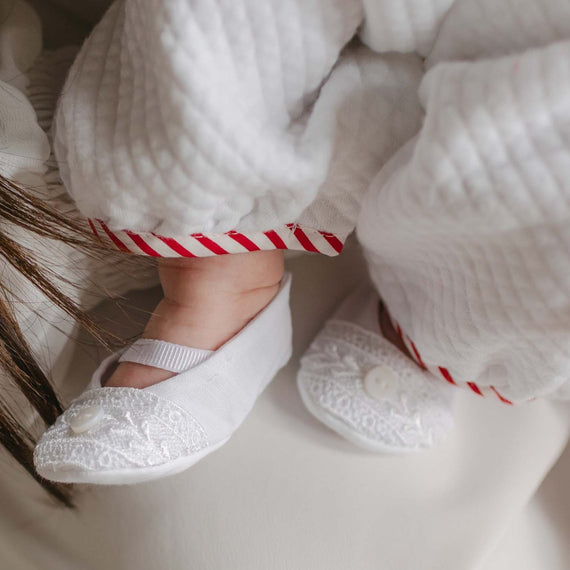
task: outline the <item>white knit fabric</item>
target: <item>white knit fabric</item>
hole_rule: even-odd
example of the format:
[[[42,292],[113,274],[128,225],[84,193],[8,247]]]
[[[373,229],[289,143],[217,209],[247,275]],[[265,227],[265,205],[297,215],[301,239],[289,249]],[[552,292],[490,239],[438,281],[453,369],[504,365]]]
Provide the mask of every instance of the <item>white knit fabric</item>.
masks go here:
[[[513,401],[562,392],[570,375],[570,281],[566,267],[570,246],[569,225],[570,7],[564,0],[403,0],[293,0],[161,1],[123,0],[112,7],[84,46],[64,90],[57,124],[58,151],[68,185],[84,215],[102,219],[113,229],[151,231],[172,236],[195,232],[260,231],[295,222],[326,231],[348,234],[360,209],[359,234],[367,252],[374,281],[392,313],[430,367],[445,367],[458,382],[475,382]],[[359,34],[366,47],[349,44]],[[361,211],[362,193],[373,183]]]
[[[354,34],[363,14],[358,0],[260,1],[255,0],[195,1],[129,0],[115,3],[83,47],[63,94],[57,126],[58,159],[67,166],[63,174],[81,210],[90,217],[104,218],[112,229],[152,230],[165,236],[204,231],[239,229],[267,229],[292,221],[312,200],[325,177],[330,153],[335,109],[352,86],[341,81],[336,89],[325,90],[312,113],[307,113],[343,47]]]
[[[20,90],[5,82],[0,82],[0,101],[2,125],[0,132],[0,169],[3,175],[26,184],[34,185],[41,181],[41,176],[47,169],[45,163],[50,153],[50,148],[47,137],[38,124],[33,107],[25,96]]]
[[[442,21],[455,0],[362,0],[365,8],[366,17],[360,34],[363,41],[377,52],[416,52],[423,56],[429,54]]]
[[[363,17],[362,5],[356,0],[273,0],[261,3],[256,0],[144,1],[130,0],[116,3],[86,42],[64,89],[57,124],[56,150],[65,180],[83,214],[104,220],[112,230],[150,231],[171,237],[198,232],[255,231],[272,229],[295,221],[345,237],[353,228],[362,193],[383,162],[420,126],[420,111],[417,101],[417,87],[422,73],[418,56],[378,58],[365,48],[349,49],[339,58],[340,52],[354,34]],[[332,152],[336,167],[326,176]]]
[[[415,343],[426,366],[445,366],[455,380],[476,382],[481,387],[493,386],[505,397],[515,402],[568,389],[570,374],[570,274],[568,270],[570,236],[570,41],[558,41],[570,37],[570,8],[568,3],[551,0],[538,3],[515,0],[499,3],[483,0],[457,1],[447,15],[429,60],[431,66],[419,90],[426,115],[419,136],[402,149],[375,181],[365,201],[357,230],[370,262],[372,277],[392,314]]]
[[[11,0],[0,4],[0,172],[3,176],[36,186],[43,182],[41,177],[47,170],[46,162],[50,154],[50,146],[46,135],[38,123],[34,109],[23,92],[29,84],[27,72],[32,66],[41,49],[41,24],[35,12],[26,4],[19,0]]]

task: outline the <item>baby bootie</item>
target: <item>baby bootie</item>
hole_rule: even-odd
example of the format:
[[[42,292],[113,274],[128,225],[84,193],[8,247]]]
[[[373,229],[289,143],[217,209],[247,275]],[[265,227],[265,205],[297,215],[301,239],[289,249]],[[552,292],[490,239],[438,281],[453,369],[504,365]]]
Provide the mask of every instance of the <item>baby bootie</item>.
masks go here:
[[[287,274],[276,297],[239,333],[216,351],[210,353],[162,341],[140,339],[129,348],[107,358],[94,374],[89,386],[42,436],[35,449],[34,460],[37,471],[42,477],[53,481],[69,483],[128,484],[152,480],[183,471],[225,443],[248,415],[258,397],[277,372],[289,360],[291,352],[291,319],[289,305],[291,277]],[[164,369],[178,374],[171,378],[144,389],[103,386],[119,361],[136,362]]]
[[[430,448],[440,442],[453,426],[452,405],[453,389],[421,368],[381,335],[379,320],[380,299],[370,285],[357,290],[345,300],[337,312],[325,325],[302,358],[297,380],[299,392],[306,407],[318,420],[354,444],[372,451],[388,453],[401,453]]]

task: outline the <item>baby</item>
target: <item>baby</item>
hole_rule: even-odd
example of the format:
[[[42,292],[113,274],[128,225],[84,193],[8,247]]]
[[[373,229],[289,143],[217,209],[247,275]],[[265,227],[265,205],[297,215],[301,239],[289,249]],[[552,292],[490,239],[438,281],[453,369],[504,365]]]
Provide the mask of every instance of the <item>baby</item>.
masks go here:
[[[370,450],[399,453],[431,448],[451,430],[453,386],[509,405],[541,395],[568,396],[570,279],[567,270],[569,204],[566,165],[570,156],[562,131],[570,115],[568,73],[546,73],[569,62],[570,13],[557,1],[548,2],[549,16],[539,27],[523,8],[526,0],[517,0],[497,11],[492,0],[377,0],[165,1],[126,0],[114,4],[83,46],[63,90],[56,120],[55,148],[64,182],[95,233],[121,250],[157,257],[164,295],[139,341],[104,361],[85,390],[40,441],[34,457],[42,477],[62,482],[134,483],[181,471],[224,444],[249,413],[257,397],[291,355],[291,326],[288,302],[291,277],[284,273],[282,251],[288,248],[336,256],[354,227],[365,252],[372,281],[347,299],[319,334],[302,361],[297,384],[304,403],[317,418],[349,440]]]

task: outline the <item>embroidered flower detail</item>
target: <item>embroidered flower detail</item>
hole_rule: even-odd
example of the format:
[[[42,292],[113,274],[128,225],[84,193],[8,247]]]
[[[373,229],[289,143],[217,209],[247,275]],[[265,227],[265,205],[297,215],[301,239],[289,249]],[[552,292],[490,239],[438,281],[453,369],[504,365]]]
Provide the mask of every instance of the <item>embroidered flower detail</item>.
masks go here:
[[[102,470],[156,466],[189,454],[193,454],[208,446],[208,440],[204,429],[189,413],[175,404],[148,391],[131,388],[97,388],[83,394],[73,402],[66,412],[44,434],[36,447],[34,458],[37,470],[75,469]],[[104,412],[96,424],[85,432],[75,433],[70,424],[84,411],[99,406]]]

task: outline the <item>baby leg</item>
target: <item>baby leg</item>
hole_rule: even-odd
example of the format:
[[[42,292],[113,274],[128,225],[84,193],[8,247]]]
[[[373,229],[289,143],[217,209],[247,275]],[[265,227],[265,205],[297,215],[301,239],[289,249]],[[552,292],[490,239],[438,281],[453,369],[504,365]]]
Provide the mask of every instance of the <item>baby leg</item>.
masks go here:
[[[200,349],[216,350],[238,332],[274,298],[284,273],[283,253],[277,250],[199,258],[173,258],[161,260],[158,268],[164,296],[155,309],[143,333],[144,338],[156,339]],[[124,361],[117,368],[105,385],[143,388],[155,384],[172,376],[171,372],[148,366]]]

